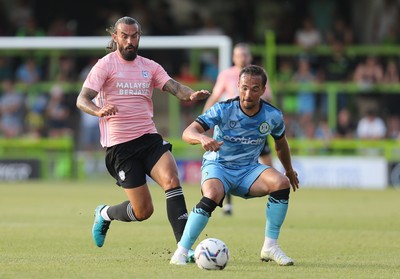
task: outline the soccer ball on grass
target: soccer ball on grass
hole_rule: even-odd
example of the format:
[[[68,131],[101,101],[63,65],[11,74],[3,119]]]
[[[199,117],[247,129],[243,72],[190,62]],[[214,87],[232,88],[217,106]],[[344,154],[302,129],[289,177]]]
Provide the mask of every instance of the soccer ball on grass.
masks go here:
[[[223,270],[226,266],[228,262],[229,258],[229,252],[228,248],[224,242],[219,239],[213,238],[207,238],[200,242],[197,246],[194,252],[195,261],[197,265],[200,269],[211,270]]]

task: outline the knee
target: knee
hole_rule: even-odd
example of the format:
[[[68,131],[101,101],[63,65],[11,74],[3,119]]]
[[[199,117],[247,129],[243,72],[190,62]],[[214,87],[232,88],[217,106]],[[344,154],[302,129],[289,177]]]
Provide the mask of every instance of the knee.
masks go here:
[[[152,204],[150,205],[145,206],[147,207],[134,209],[134,214],[137,221],[143,221],[150,218],[154,211],[154,208]]]
[[[165,192],[166,191],[177,187],[181,184],[180,183],[178,175],[167,175],[169,176],[164,179],[164,182],[162,186]]]
[[[276,188],[276,190],[281,190],[285,189],[290,188],[290,181],[286,176],[282,175],[277,179]]]

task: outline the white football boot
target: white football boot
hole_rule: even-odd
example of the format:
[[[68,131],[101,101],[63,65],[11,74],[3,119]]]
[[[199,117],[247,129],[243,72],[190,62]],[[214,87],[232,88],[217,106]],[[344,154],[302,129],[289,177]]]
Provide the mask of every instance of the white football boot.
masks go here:
[[[289,266],[294,265],[294,261],[284,253],[278,245],[272,247],[267,250],[262,250],[261,253],[261,260],[266,262],[270,261],[274,261],[278,264],[282,266]]]

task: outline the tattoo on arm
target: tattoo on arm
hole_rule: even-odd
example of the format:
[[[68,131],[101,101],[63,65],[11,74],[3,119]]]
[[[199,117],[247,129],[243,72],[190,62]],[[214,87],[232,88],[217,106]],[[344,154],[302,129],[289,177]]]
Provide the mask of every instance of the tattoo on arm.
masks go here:
[[[81,91],[77,99],[76,105],[82,111],[92,115],[97,116],[96,113],[99,109],[92,101],[97,95],[99,93],[95,91],[84,87]]]
[[[188,101],[190,100],[190,96],[194,91],[190,88],[187,86],[181,84],[173,79],[169,79],[171,80],[167,81],[163,88],[163,90],[169,92],[173,95],[177,97],[179,99],[184,101]]]

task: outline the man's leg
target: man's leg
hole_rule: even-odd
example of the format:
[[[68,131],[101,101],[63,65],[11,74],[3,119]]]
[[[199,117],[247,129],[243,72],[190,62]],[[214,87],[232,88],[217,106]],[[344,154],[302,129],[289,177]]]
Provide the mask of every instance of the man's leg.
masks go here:
[[[171,264],[180,265],[185,265],[189,249],[191,249],[194,243],[197,239],[207,224],[212,212],[216,209],[217,203],[207,197],[203,197],[200,201],[192,210],[189,216],[182,238],[178,244],[178,247],[170,261]]]

